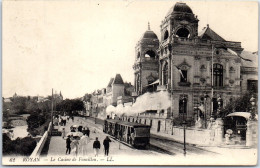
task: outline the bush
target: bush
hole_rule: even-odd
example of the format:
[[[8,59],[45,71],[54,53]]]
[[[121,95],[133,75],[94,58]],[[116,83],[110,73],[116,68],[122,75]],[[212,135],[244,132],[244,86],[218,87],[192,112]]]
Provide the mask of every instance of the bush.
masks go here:
[[[34,130],[32,129],[37,128],[45,123],[46,121],[45,117],[42,115],[36,114],[32,114],[27,118],[26,122],[27,121],[28,126],[28,130]]]
[[[27,156],[31,155],[31,154],[35,148],[37,144],[37,143],[33,138],[29,137],[21,138],[23,139],[17,138],[16,140],[12,140],[6,135],[8,134],[3,134],[3,155],[14,155],[12,154],[19,155]]]

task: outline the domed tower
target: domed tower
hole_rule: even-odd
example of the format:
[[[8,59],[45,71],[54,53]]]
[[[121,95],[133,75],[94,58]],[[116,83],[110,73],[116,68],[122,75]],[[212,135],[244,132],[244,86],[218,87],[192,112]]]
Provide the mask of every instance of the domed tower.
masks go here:
[[[157,52],[159,45],[159,41],[157,36],[154,32],[150,30],[150,25],[148,22],[148,30],[144,33],[142,37],[138,42],[135,48],[136,54],[135,58],[135,62],[133,66],[133,68],[135,72],[135,82],[134,84],[135,88],[135,92],[139,95],[145,92],[148,85],[152,83],[156,80],[158,79],[158,70],[159,72],[158,57]]]
[[[159,48],[158,52],[160,55],[160,63],[159,61],[160,68],[159,79],[160,85],[163,85],[170,90],[171,86],[171,75],[172,67],[172,63],[171,65],[172,59],[172,48],[178,45],[174,43],[176,39],[176,38],[184,41],[189,40],[187,41],[197,38],[198,34],[198,21],[197,16],[194,15],[192,10],[186,3],[182,3],[178,2],[172,7],[171,7],[167,14],[165,18],[162,22],[160,28],[161,26],[161,37],[160,50]]]

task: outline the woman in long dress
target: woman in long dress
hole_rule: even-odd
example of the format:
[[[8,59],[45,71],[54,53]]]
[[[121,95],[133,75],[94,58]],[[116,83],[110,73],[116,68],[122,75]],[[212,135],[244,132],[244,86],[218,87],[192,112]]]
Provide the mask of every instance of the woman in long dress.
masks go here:
[[[74,138],[74,140],[72,142],[72,151],[75,155],[76,157],[78,155],[79,147],[79,142],[78,138]]]
[[[84,135],[83,135],[80,140],[80,147],[81,153],[83,156],[87,154],[87,144],[88,144],[90,140],[89,140],[88,136]]]
[[[62,137],[64,140],[65,134],[65,128],[62,128]]]

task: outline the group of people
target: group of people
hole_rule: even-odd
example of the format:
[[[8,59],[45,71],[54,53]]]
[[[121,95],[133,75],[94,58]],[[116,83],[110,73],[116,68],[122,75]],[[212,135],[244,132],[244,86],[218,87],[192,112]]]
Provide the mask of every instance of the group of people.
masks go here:
[[[110,145],[109,145],[111,141],[107,135],[103,142],[104,148],[105,156],[108,156],[109,152],[109,149]],[[99,153],[100,147],[100,140],[99,142],[98,137],[96,137],[96,139],[93,144],[93,148],[95,157],[97,157]]]
[[[71,150],[76,156],[80,154],[81,155],[86,155],[87,153],[87,145],[88,145],[90,141],[89,134],[84,134],[80,137],[76,136],[68,135],[66,141],[66,155],[71,153]],[[93,148],[95,157],[97,157],[99,153],[99,151],[101,147],[100,142],[98,139],[98,137],[97,136],[95,140],[93,143]],[[110,145],[109,145],[111,141],[107,135],[103,142],[105,155],[108,156],[109,152],[109,149]]]

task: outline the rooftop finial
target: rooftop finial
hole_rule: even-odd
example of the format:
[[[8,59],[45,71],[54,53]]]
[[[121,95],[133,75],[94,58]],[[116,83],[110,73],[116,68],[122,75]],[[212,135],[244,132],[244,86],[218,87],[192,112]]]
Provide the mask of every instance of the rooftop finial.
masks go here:
[[[148,21],[148,30],[150,30],[150,23]]]

